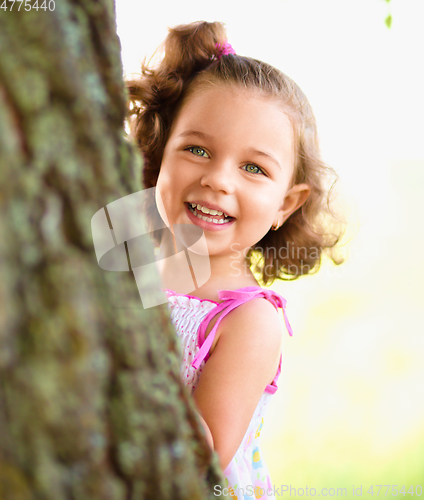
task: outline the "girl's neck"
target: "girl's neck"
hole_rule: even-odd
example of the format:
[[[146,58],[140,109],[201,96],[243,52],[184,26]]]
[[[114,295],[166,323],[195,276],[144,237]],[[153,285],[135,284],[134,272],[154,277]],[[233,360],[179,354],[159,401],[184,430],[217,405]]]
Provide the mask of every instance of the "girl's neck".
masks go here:
[[[187,252],[175,253],[172,242],[166,242],[162,241],[160,253],[157,257],[157,265],[161,279],[162,288],[169,289],[179,294],[186,294],[219,302],[218,291],[223,290],[234,290],[245,287],[258,285],[243,255],[237,259],[231,254],[211,256],[200,256],[193,260],[193,267],[187,259]],[[201,259],[206,260],[203,264]]]

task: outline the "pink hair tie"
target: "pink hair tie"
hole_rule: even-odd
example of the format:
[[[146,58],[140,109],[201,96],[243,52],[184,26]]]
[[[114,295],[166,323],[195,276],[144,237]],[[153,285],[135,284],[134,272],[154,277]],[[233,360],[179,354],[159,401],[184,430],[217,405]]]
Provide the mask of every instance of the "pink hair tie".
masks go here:
[[[231,54],[236,55],[236,53],[230,43],[226,42],[222,44],[220,43],[216,43],[216,47],[218,51],[217,59],[219,60],[220,59],[222,55],[226,55]]]

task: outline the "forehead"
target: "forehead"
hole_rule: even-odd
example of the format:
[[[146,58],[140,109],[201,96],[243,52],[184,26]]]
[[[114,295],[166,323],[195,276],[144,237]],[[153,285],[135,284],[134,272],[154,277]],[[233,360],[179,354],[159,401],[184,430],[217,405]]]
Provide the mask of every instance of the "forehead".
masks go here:
[[[293,129],[292,120],[287,108],[282,101],[259,90],[247,88],[234,84],[207,81],[199,83],[189,89],[181,104],[174,120],[173,129],[178,122],[196,121],[205,124],[205,120],[212,121],[233,121],[238,118],[250,121],[255,119],[258,125],[278,121],[287,134],[288,129]]]
[[[270,95],[261,89],[246,87],[240,84],[234,83],[227,83],[222,81],[210,79],[199,79],[193,81],[187,90],[180,106],[180,112],[191,100],[199,101],[213,100],[218,101],[223,99],[227,102],[231,100],[243,99],[251,102],[255,100],[271,105],[285,114],[288,114],[288,110],[283,101],[276,96]]]

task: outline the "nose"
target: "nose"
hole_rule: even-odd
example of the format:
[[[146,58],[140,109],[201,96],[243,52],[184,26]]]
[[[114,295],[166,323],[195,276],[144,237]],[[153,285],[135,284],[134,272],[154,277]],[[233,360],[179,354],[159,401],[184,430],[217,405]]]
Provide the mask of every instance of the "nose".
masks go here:
[[[215,160],[210,162],[206,165],[201,178],[200,183],[202,187],[208,187],[215,191],[220,191],[226,194],[230,194],[234,193],[236,185],[236,180],[237,168],[231,160],[223,160],[221,161]]]

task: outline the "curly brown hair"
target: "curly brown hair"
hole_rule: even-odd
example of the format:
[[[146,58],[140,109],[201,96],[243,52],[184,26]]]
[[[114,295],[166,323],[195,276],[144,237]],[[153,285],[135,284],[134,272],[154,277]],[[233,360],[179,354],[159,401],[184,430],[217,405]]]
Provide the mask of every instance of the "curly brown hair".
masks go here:
[[[272,66],[259,60],[232,54],[221,55],[219,45],[225,43],[227,38],[223,23],[196,22],[170,29],[166,40],[159,48],[162,54],[159,64],[153,66],[143,61],[140,78],[126,81],[129,94],[128,119],[131,133],[144,157],[143,184],[146,189],[156,186],[164,151],[173,123],[181,108],[193,91],[211,84],[236,85],[257,91],[282,103],[294,129],[296,162],[291,185],[307,183],[311,190],[306,202],[290,216],[277,231],[270,231],[257,243],[248,250],[246,257],[260,282],[267,287],[276,279],[293,280],[302,275],[316,272],[320,268],[323,252],[327,253],[336,265],[344,261],[335,251],[343,233],[344,225],[334,214],[330,206],[330,200],[337,177],[333,169],[323,163],[320,154],[316,122],[312,109],[305,95],[296,83],[283,73]],[[158,227],[155,223],[159,215],[153,199],[146,208],[149,227]]]

